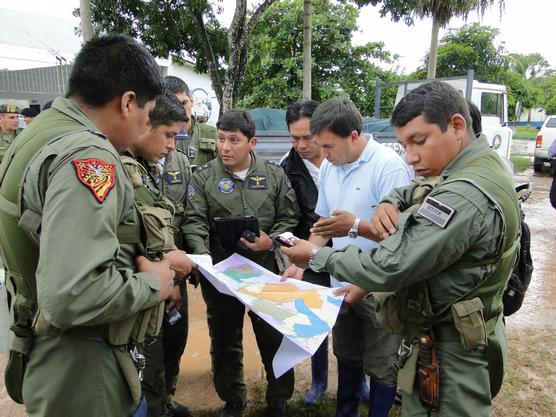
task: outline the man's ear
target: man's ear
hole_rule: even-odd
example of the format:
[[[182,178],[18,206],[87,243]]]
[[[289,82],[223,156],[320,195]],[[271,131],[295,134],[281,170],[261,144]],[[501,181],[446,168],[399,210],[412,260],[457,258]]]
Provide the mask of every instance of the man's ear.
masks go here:
[[[126,91],[121,95],[120,103],[122,118],[127,119],[129,116],[130,111],[138,105],[136,93],[133,91]]]
[[[466,136],[467,134],[467,127],[468,129],[467,123],[463,115],[457,113],[451,116],[450,124],[454,130],[455,133],[458,138],[462,138]]]
[[[190,102],[191,100],[192,106],[195,105],[195,97],[194,95],[190,95],[189,98]]]
[[[350,133],[349,137],[352,142],[356,142],[358,139],[360,135],[358,134],[356,130],[354,130]]]
[[[254,150],[256,148],[257,142],[258,141],[257,137],[252,137],[254,138],[249,139],[249,143],[251,146],[251,150]]]

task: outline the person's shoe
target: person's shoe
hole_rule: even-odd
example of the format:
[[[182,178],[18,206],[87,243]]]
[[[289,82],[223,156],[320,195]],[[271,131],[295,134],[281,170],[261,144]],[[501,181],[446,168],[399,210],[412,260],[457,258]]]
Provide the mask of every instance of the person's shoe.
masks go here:
[[[311,359],[312,381],[311,386],[304,399],[304,404],[309,407],[313,407],[321,400],[327,389],[328,379],[328,337],[326,337]]]
[[[169,399],[166,403],[165,408],[165,412],[164,417],[192,417],[193,415],[190,409],[184,405],[178,403],[172,399]]]
[[[364,374],[363,377],[361,381],[360,390],[360,396],[361,400],[365,405],[370,406],[371,402],[371,390],[369,382],[366,376]]]
[[[225,407],[220,411],[219,416],[220,417],[242,417],[243,415],[244,407],[233,404],[226,403]]]
[[[393,406],[397,388],[395,384],[386,384],[375,381],[372,381],[372,386],[371,403],[369,410],[368,417],[388,417],[390,410]]]
[[[359,409],[361,382],[364,376],[363,369],[351,367],[344,363],[338,361],[338,387],[337,394],[336,417],[359,417]]]

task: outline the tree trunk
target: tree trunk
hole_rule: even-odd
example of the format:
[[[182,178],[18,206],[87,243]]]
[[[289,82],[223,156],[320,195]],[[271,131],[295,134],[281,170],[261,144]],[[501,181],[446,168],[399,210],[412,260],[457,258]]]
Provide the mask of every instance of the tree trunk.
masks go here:
[[[440,26],[440,20],[433,16],[433,23],[432,27],[430,47],[428,67],[427,78],[430,79],[434,79],[436,76],[437,56],[438,50],[438,42]]]
[[[304,0],[304,25],[303,32],[304,36],[303,49],[303,99],[310,100],[311,98],[312,72],[311,74],[312,66],[312,56],[311,52],[312,46],[312,42],[311,38],[312,34],[312,0]]]
[[[94,33],[92,25],[91,10],[90,0],[80,0],[79,14],[80,14],[82,34],[84,43],[90,40],[94,37]]]

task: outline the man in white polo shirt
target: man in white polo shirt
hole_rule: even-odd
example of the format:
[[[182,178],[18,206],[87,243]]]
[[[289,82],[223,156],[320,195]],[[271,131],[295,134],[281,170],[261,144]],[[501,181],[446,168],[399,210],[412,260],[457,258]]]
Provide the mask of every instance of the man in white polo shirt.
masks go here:
[[[324,246],[331,238],[335,249],[340,249],[350,244],[366,249],[376,247],[381,237],[372,235],[369,222],[378,203],[395,188],[409,184],[412,175],[410,169],[395,152],[362,135],[362,117],[352,102],[347,100],[331,99],[319,105],[313,114],[310,124],[311,132],[322,149],[326,159],[320,167],[318,200],[315,212],[321,217],[311,229],[309,241],[318,246]],[[360,381],[365,372],[371,377],[369,417],[387,417],[393,403],[396,389],[395,380],[390,369],[399,345],[399,339],[379,327],[374,314],[374,301],[371,296],[356,304],[344,306],[333,330],[334,353],[338,361],[338,384],[336,417],[359,417]],[[295,265],[286,270],[283,276],[300,278],[302,273]]]

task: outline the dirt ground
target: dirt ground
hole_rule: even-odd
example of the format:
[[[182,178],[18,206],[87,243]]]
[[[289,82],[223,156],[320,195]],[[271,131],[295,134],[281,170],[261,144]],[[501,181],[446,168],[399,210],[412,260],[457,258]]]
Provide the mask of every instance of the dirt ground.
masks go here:
[[[509,372],[502,390],[494,402],[494,416],[499,417],[556,417],[556,329],[556,212],[547,201],[551,178],[547,175],[533,174],[531,169],[514,178],[516,183],[532,182],[534,189],[533,195],[523,208],[532,233],[532,251],[535,270],[531,285],[521,310],[506,320],[509,337]],[[205,307],[200,292],[190,288],[190,330],[188,344],[183,358],[176,399],[198,412],[218,409],[222,405],[213,388],[210,370],[209,339],[206,324]],[[245,322],[244,343],[245,356],[244,363],[246,380],[250,385],[250,398],[260,396],[260,381],[264,380],[263,370],[250,323],[248,317]],[[13,403],[7,396],[3,384],[3,371],[5,364],[5,353],[0,353],[0,417],[25,417],[23,407]],[[310,365],[308,361],[296,367],[296,396],[303,395],[310,381]],[[335,361],[331,356],[329,395],[335,394]]]

